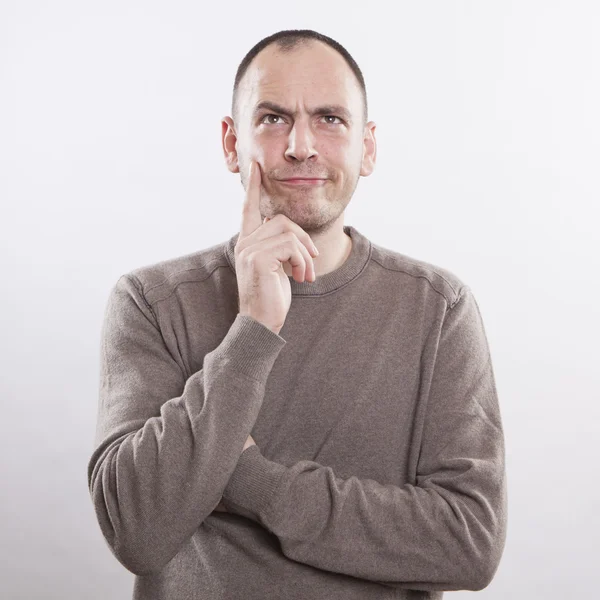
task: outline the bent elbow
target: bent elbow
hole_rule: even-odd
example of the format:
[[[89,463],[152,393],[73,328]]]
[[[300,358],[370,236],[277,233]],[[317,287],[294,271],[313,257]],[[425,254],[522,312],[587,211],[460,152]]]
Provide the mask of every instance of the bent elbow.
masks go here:
[[[151,534],[151,528],[142,530],[134,527],[116,529],[112,527],[107,519],[103,508],[97,508],[96,511],[103,536],[112,554],[127,570],[136,575],[143,576],[159,573],[172,559],[174,554],[165,552],[165,546]]]
[[[157,553],[141,548],[142,543],[134,547],[126,544],[116,544],[110,547],[112,552],[115,557],[126,569],[135,575],[142,576],[152,575],[161,572],[170,561],[172,557],[161,556]]]
[[[506,538],[506,502],[502,499],[492,508],[488,505],[484,505],[484,510],[477,510],[470,508],[463,500],[460,512],[462,524],[459,535],[454,528],[454,533],[461,541],[461,560],[454,560],[457,589],[473,591],[480,591],[486,588],[492,581],[498,569],[504,550]]]
[[[499,567],[505,545],[506,537],[506,521],[503,514],[496,522],[496,526],[491,531],[487,531],[487,536],[484,542],[480,542],[477,547],[478,549],[476,556],[471,555],[471,559],[475,567],[470,571],[471,575],[469,585],[466,589],[473,591],[480,591],[486,588],[493,580]]]
[[[154,574],[162,570],[171,560],[176,552],[171,547],[166,545],[164,540],[159,539],[156,524],[138,514],[124,514],[116,499],[111,496],[103,482],[103,469],[101,468],[91,486],[91,493],[95,514],[104,539],[115,558],[128,570],[133,574],[141,576]]]
[[[504,531],[494,538],[494,543],[486,548],[479,562],[478,575],[473,584],[469,589],[473,591],[480,591],[486,588],[493,580],[499,567],[504,547],[505,536]]]

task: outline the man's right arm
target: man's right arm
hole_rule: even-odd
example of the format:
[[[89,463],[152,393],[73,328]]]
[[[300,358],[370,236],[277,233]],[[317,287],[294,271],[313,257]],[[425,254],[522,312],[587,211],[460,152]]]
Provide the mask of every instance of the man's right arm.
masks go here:
[[[140,282],[132,275],[122,275],[112,289],[106,307],[101,335],[100,388],[94,453],[88,462],[88,484],[97,518],[104,537],[116,558],[132,573],[143,575],[158,571],[169,562],[218,504],[260,410],[268,376],[286,341],[251,317],[238,315],[219,346],[204,356],[203,367],[187,379],[166,346],[154,312],[145,300]]]

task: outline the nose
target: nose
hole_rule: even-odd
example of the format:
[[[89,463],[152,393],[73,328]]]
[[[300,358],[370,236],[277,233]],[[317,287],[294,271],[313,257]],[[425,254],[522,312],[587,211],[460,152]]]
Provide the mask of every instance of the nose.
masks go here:
[[[291,160],[303,161],[318,156],[318,154],[314,146],[314,137],[308,125],[298,120],[294,125],[289,136],[288,147],[285,153],[286,159]]]

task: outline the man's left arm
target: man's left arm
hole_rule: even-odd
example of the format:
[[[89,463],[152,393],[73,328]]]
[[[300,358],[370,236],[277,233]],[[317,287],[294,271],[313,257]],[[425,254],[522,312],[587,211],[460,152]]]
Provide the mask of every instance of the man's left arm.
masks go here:
[[[320,569],[378,582],[393,587],[431,591],[480,590],[489,585],[499,565],[506,537],[507,503],[504,435],[488,343],[478,306],[470,289],[464,286],[456,303],[447,308],[440,334],[430,387],[415,485],[397,486],[352,476],[345,479],[336,476],[331,468],[306,459],[288,467],[265,458],[256,445],[243,452],[222,495],[227,510],[255,520],[277,536],[285,557]]]

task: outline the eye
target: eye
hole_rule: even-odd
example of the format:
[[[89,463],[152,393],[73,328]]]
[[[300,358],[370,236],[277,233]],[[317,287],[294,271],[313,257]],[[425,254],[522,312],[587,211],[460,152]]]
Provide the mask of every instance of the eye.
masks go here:
[[[328,119],[339,119],[337,120],[341,123],[327,123],[333,125],[339,124],[342,124],[342,120],[338,117],[333,115],[324,115],[323,118]],[[267,114],[262,117],[261,121],[264,125],[266,119],[270,117],[274,117],[276,119],[282,118],[278,115],[274,114]],[[269,122],[265,124],[276,124],[278,123]]]
[[[264,123],[265,119],[269,117],[282,118],[278,115],[272,114],[267,114],[262,118],[261,123]],[[275,123],[267,123],[270,124],[277,124]]]

